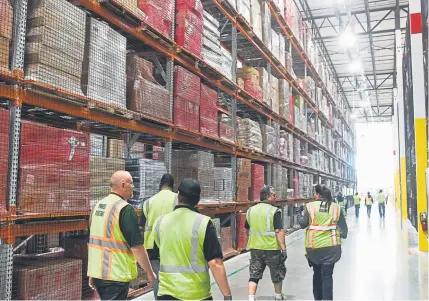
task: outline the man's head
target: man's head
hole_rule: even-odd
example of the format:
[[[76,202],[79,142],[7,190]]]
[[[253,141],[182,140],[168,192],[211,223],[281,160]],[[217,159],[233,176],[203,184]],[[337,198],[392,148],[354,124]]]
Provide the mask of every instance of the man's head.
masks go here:
[[[332,201],[332,194],[330,190],[326,187],[322,187],[322,189],[320,193],[320,196],[327,201]]]
[[[121,171],[116,171],[112,176],[110,182],[111,192],[115,193],[122,197],[125,201],[133,197],[133,187],[134,189],[133,181],[132,177],[130,173],[126,171],[120,170]]]
[[[356,192],[355,195],[358,196],[358,192]]]
[[[170,174],[167,173],[163,175],[161,179],[159,188],[160,190],[164,189],[168,189],[172,191],[174,186],[174,177]]]
[[[183,180],[180,184],[178,188],[178,197],[179,203],[187,205],[194,207],[199,203],[200,199],[201,190],[199,182],[194,179],[190,178],[188,178]]]
[[[316,200],[320,199],[321,195],[321,192],[324,187],[322,185],[318,184],[315,187],[314,199]]]
[[[265,201],[272,202],[276,200],[276,194],[274,188],[271,186],[263,186],[261,190],[260,191],[260,199],[261,201]]]
[[[370,192],[367,192],[367,195],[370,196]]]
[[[382,193],[384,191],[381,189],[380,188],[379,193]]]

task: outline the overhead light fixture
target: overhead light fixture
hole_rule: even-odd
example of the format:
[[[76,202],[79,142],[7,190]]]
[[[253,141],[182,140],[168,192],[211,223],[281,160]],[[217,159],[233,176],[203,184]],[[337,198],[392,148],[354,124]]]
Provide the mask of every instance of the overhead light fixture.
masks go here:
[[[345,49],[348,49],[354,46],[356,42],[356,36],[350,28],[348,25],[343,31],[339,37],[340,46]]]
[[[352,61],[349,65],[349,68],[350,72],[354,73],[355,74],[360,73],[362,70],[362,66],[360,62],[355,60],[356,61]]]

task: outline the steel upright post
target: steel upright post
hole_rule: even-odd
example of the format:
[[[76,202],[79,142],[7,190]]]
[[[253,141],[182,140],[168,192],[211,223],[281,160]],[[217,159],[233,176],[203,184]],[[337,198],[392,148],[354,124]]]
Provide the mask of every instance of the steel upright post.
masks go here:
[[[415,148],[416,162],[416,189],[418,229],[418,243],[420,251],[428,252],[428,242],[426,239],[426,234],[423,230],[420,221],[420,214],[427,213],[426,194],[426,186],[425,171],[428,165],[427,160],[427,130],[426,111],[425,88],[424,78],[423,57],[422,23],[421,4],[420,0],[409,0],[409,7],[410,34],[411,48],[411,57],[413,85],[412,89],[413,93],[414,115]]]
[[[232,80],[235,84],[237,81],[236,75],[237,69],[237,31],[236,27],[232,26],[232,66],[231,68]],[[237,188],[237,156],[233,154],[231,158],[232,177],[232,181],[233,197],[235,201],[237,197],[238,186]],[[233,135],[234,143],[236,142],[237,134],[236,118],[237,110],[236,95],[232,98],[231,109],[231,117],[232,121]]]

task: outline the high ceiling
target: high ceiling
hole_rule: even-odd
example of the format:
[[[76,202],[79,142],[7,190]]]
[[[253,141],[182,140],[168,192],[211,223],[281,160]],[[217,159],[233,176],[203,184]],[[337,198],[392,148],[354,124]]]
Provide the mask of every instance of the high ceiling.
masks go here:
[[[358,121],[391,121],[392,109],[396,76],[395,71],[396,60],[395,41],[395,28],[401,28],[403,40],[405,36],[405,30],[408,11],[408,1],[398,0],[296,0],[300,5],[303,16],[312,25],[315,38],[321,50],[329,53],[328,63],[332,65],[345,96],[353,111]],[[344,46],[353,44],[349,39],[357,38],[353,47]],[[347,30],[352,33],[343,34]],[[350,65],[353,61],[354,68]]]

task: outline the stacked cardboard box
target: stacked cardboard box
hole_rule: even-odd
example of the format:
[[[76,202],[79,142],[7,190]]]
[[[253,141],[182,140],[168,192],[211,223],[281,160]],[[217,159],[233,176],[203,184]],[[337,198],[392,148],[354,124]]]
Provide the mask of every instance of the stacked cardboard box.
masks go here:
[[[259,0],[250,0],[251,5],[250,9],[251,13],[250,23],[252,27],[253,31],[260,40],[263,40],[262,19],[262,15],[261,4]]]
[[[202,4],[200,0],[177,0],[176,3],[176,23],[175,38],[178,45],[183,47],[193,54],[199,57],[201,56],[202,43],[203,37],[203,8]]]
[[[266,69],[262,67],[258,68],[257,67],[257,71],[259,72],[259,85],[262,89],[263,95],[263,102],[269,106],[271,106],[271,85],[269,81],[269,75]]]
[[[247,159],[240,158],[238,159],[237,160],[237,201],[241,202],[242,201],[248,201],[249,197],[248,196],[248,191],[250,186],[251,188],[251,160]]]
[[[175,66],[174,95],[174,123],[185,128],[190,129],[195,131],[199,131],[199,122],[200,100],[201,95],[200,86],[200,78],[187,70],[179,66]]]
[[[236,7],[238,14],[242,16],[249,24],[250,26],[251,22],[251,0],[236,0]]]
[[[219,22],[213,17],[208,13],[204,10],[203,17],[203,41],[202,56],[203,60],[213,67],[222,72],[222,48],[220,40]]]
[[[81,300],[82,296],[82,260],[72,259],[28,260],[17,260],[14,262],[13,275],[13,287],[14,299],[21,300]]]
[[[200,132],[212,136],[218,136],[218,120],[217,97],[217,92],[203,84],[201,84],[201,92],[200,101],[201,105],[200,112]]]
[[[90,155],[93,156],[102,156],[106,157],[107,155],[107,137],[100,135],[94,134],[90,134]]]
[[[134,185],[134,193],[133,198],[134,204],[138,206],[142,202],[156,194],[159,190],[159,184],[162,177],[167,171],[166,167],[164,162],[155,160],[147,159],[127,159],[125,162],[125,169],[130,172],[133,179]]]
[[[90,192],[91,190],[90,199],[90,208],[92,209],[95,204],[102,199],[108,195],[110,191],[110,179],[113,173],[119,170],[125,170],[125,160],[116,158],[108,158],[97,156],[92,156],[90,159]]]
[[[263,91],[261,87],[260,86],[260,75],[257,69],[250,67],[245,67],[237,70],[237,77],[243,79],[244,83],[244,89],[253,97],[261,102],[263,101]]]
[[[9,69],[9,50],[10,42],[12,38],[13,14],[13,9],[10,3],[10,1],[6,0],[0,0],[0,20],[2,20],[0,26],[0,70],[4,69],[5,70]]]
[[[138,7],[142,12],[146,15],[145,22],[167,38],[172,38],[172,28],[174,17],[174,1],[170,0],[138,0]],[[132,0],[136,2],[137,0]]]
[[[126,108],[126,46],[127,40],[115,30],[104,23],[93,18],[88,18],[86,41],[86,51],[84,71],[82,80],[84,92],[88,97],[96,99],[119,108]]]
[[[232,56],[230,52],[226,49],[222,47],[221,46],[221,51],[222,55],[221,60],[221,72],[230,80],[232,80]]]
[[[290,90],[289,83],[284,79],[279,79],[279,114],[288,120],[289,120],[289,106]]]
[[[86,19],[85,12],[66,1],[62,0],[38,0],[29,2],[27,16],[27,28],[25,52],[25,75],[27,79],[39,81],[78,94],[82,94],[81,85],[82,66],[84,61],[85,39],[85,25]]]
[[[171,120],[171,113],[169,92],[154,79],[152,75],[153,71],[153,64],[150,62],[133,54],[129,54],[127,57],[127,99],[128,109],[165,120]]]
[[[238,121],[237,130],[237,143],[242,146],[261,151],[263,147],[261,130],[260,125],[256,122],[248,118],[243,118]]]
[[[260,191],[264,185],[264,167],[265,166],[253,163],[251,165],[251,186],[249,189],[249,197],[250,201],[260,201]]]
[[[123,140],[113,139],[108,139],[107,146],[107,153],[108,157],[113,158],[125,158],[124,149],[124,142]]]
[[[246,250],[247,246],[248,238],[247,231],[245,227],[246,217],[246,213],[237,213],[236,218],[237,222],[236,235],[237,240],[236,238],[237,243],[236,247],[238,251]]]
[[[0,214],[6,212],[6,202],[7,180],[8,163],[9,145],[9,127],[8,129],[9,121],[9,111],[0,108],[0,182]]]
[[[25,121],[22,125],[20,163],[20,187],[17,206],[17,211],[28,213],[42,213],[84,211],[89,210],[90,187],[89,182],[89,165],[90,139],[88,134],[63,129],[59,129]]]
[[[214,170],[214,186],[215,198],[220,201],[229,202],[233,200],[232,181],[232,168],[222,167],[215,167]]]
[[[172,175],[174,176],[176,189],[181,181],[186,178],[194,178],[200,183],[201,189],[201,200],[213,200],[215,196],[214,189],[214,155],[210,153],[201,151],[183,151],[173,151],[172,158]]]
[[[234,143],[234,130],[232,126],[232,122],[231,117],[225,114],[221,114],[220,118],[219,127],[219,137],[223,139],[224,140]]]

